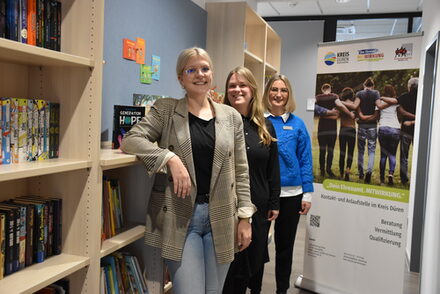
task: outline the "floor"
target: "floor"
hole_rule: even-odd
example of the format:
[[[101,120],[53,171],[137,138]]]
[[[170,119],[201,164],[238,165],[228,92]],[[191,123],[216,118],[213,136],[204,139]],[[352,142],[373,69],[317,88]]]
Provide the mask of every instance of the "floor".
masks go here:
[[[298,228],[294,251],[293,270],[290,283],[292,287],[288,290],[288,294],[310,294],[311,292],[293,287],[296,279],[301,273],[303,266],[303,260],[305,241],[305,217],[301,217]],[[269,247],[269,253],[271,258],[270,262],[266,264],[264,277],[263,279],[262,294],[275,294],[276,287],[275,284],[275,266],[274,259],[275,253],[274,242],[270,242]],[[408,272],[405,275],[405,279],[404,294],[418,294],[419,276],[418,274]],[[378,292],[373,294],[379,294]]]

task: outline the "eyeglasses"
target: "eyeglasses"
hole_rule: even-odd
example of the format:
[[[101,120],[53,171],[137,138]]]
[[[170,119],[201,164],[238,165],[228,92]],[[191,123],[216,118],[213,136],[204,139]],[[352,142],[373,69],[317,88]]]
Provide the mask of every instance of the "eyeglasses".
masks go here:
[[[275,92],[278,93],[280,91],[285,94],[289,93],[289,90],[286,88],[271,87],[270,90],[271,92]]]
[[[199,70],[202,74],[206,74],[210,72],[212,70],[208,67],[204,67],[198,68],[193,67],[195,68],[191,68],[184,70],[184,73],[188,75],[193,75],[199,72]]]

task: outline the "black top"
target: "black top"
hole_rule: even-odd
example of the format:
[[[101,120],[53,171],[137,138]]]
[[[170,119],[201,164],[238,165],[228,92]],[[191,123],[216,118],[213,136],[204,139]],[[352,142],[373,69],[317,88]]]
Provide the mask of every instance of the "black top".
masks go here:
[[[209,194],[210,190],[210,182],[211,178],[215,143],[215,117],[207,121],[200,118],[190,113],[189,114],[189,126],[191,141],[193,158],[196,177],[197,193],[198,195]]]
[[[329,110],[330,110],[336,107],[335,100],[338,99],[338,95],[337,95],[333,93],[328,93],[330,94],[319,94],[315,97],[316,99],[316,104]],[[337,126],[337,121],[334,119],[329,119],[323,116],[319,118],[318,129],[321,133],[321,131],[336,130]]]
[[[268,146],[263,144],[258,134],[258,129],[254,122],[253,122],[248,118],[243,117],[244,130],[247,155],[249,170],[251,197],[252,202],[256,205],[258,213],[261,213],[267,217],[267,212],[269,209],[274,210],[279,210],[280,180],[280,175],[277,143],[273,142]],[[271,122],[266,119],[266,125],[271,135],[276,139],[276,134]]]
[[[360,101],[360,109],[364,115],[373,115],[376,110],[376,100],[380,99],[380,95],[378,91],[376,90],[365,89],[356,93],[356,97],[359,97]],[[360,127],[367,128],[373,128],[377,126],[377,121],[365,121],[359,120],[358,123]]]
[[[417,96],[417,89],[414,89],[411,91],[403,94],[397,98],[398,100],[398,104],[405,110],[410,113],[415,115],[416,110]],[[412,136],[414,135],[414,125],[410,126],[404,126],[403,122],[411,120],[411,119],[404,117],[402,119],[401,131],[406,133]]]

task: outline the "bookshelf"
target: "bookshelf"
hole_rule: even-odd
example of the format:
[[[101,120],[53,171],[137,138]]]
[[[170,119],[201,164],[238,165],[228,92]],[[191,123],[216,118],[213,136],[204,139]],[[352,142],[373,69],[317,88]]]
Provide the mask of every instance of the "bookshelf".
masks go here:
[[[101,203],[100,160],[100,135],[102,91],[103,45],[103,24],[104,0],[89,1],[71,0],[62,0],[61,52],[51,50],[0,38],[0,97],[39,98],[61,104],[60,122],[60,158],[50,160],[7,165],[0,165],[0,201],[23,195],[31,195],[50,196],[62,198],[63,203],[62,226],[62,254],[47,258],[44,262],[27,267],[0,280],[0,293],[32,293],[62,278],[68,278],[70,282],[70,293],[99,293],[99,277],[101,244],[100,239]]]
[[[229,2],[223,3],[216,2],[212,3],[206,3],[206,9],[208,13],[207,42],[207,49],[212,59],[214,67],[214,84],[218,92],[224,92],[224,85],[229,71],[238,66],[244,66],[250,69],[256,77],[259,89],[263,91],[266,77],[280,71],[281,47],[281,39],[275,31],[254,11],[244,2]]]

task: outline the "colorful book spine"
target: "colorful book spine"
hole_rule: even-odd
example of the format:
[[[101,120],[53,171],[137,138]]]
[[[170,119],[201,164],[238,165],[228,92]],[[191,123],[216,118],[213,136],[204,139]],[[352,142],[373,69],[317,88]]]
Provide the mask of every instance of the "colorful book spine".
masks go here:
[[[14,237],[15,219],[13,211],[9,209],[4,209],[0,208],[0,212],[5,215],[5,242],[4,244],[5,248],[4,275],[7,275],[13,273],[14,246]]]
[[[17,0],[7,0],[6,3],[6,38],[11,40],[18,41],[19,41],[19,1]]]
[[[59,103],[49,102],[48,106],[49,108],[49,158],[58,158],[59,156],[59,131],[60,109],[60,105]]]
[[[48,158],[48,152],[49,138],[48,134],[49,126],[49,121],[47,118],[48,113],[47,108],[47,101],[40,99],[36,99],[36,103],[38,111],[38,143],[37,160],[44,160]]]
[[[27,44],[28,34],[28,19],[27,21],[28,13],[28,0],[19,0],[19,41],[23,43]]]
[[[28,146],[27,148],[28,152],[28,161],[34,161],[37,159],[38,149],[38,111],[36,103],[36,100],[32,99],[28,99],[28,106],[27,110],[28,114],[28,133],[27,131],[28,138],[28,142],[27,140]]]
[[[36,45],[39,47],[44,47],[44,10],[45,6],[44,4],[44,0],[36,0]]]
[[[27,107],[28,103],[27,99],[20,99],[22,98],[18,99],[18,161],[21,162],[26,162],[27,160],[28,152],[27,147],[28,149],[28,142],[27,144],[28,134],[27,135],[28,127],[28,120]]]
[[[18,99],[16,98],[10,98],[10,114],[11,136],[11,163],[19,163],[18,149],[19,127],[19,118],[18,120],[19,112]]]
[[[27,0],[27,6],[28,4],[27,11],[27,28],[28,34],[27,43],[30,45],[36,45],[36,12],[37,14],[36,7],[36,0]]]
[[[3,279],[4,275],[5,261],[5,241],[6,243],[5,236],[5,232],[6,228],[5,227],[6,221],[6,217],[5,213],[0,213],[0,245],[1,243],[0,250],[0,279]]]
[[[11,102],[9,98],[4,98],[1,100],[2,108],[2,163],[5,164],[10,164],[11,162],[11,112],[10,110],[11,106],[10,104]]]

